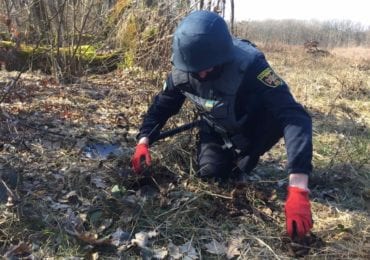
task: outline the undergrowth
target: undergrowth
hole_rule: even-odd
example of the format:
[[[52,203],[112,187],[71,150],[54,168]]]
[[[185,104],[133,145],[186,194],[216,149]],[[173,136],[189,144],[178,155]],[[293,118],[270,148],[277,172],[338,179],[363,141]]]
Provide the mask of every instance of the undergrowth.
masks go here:
[[[285,232],[285,219],[283,209],[287,179],[285,168],[286,156],[283,140],[263,156],[260,165],[247,177],[248,183],[240,188],[231,182],[226,184],[201,182],[196,176],[196,129],[167,139],[152,146],[153,165],[143,177],[132,174],[129,161],[135,145],[135,135],[153,95],[162,89],[157,75],[139,70],[118,70],[110,74],[85,77],[80,84],[60,85],[45,75],[33,73],[23,74],[18,84],[1,104],[0,170],[19,175],[19,181],[9,199],[1,204],[0,223],[0,253],[11,257],[32,256],[38,258],[59,257],[63,258],[74,257],[93,259],[138,259],[142,258],[177,259],[187,257],[191,259],[250,259],[271,258],[282,259],[303,255],[308,259],[324,258],[335,259],[351,258],[366,259],[370,251],[370,225],[369,216],[370,202],[369,127],[370,123],[369,72],[352,65],[352,60],[336,55],[318,57],[305,53],[302,49],[284,47],[284,58],[277,52],[266,52],[266,56],[277,73],[285,79],[297,100],[302,103],[314,119],[314,169],[310,178],[310,184],[314,226],[310,240],[300,248],[289,240]],[[86,156],[86,147],[95,143],[119,144],[119,155],[98,159]],[[167,127],[171,128],[192,120],[194,116],[189,104],[184,104],[188,108],[168,122]],[[2,91],[6,91],[4,83],[13,75],[2,73]]]

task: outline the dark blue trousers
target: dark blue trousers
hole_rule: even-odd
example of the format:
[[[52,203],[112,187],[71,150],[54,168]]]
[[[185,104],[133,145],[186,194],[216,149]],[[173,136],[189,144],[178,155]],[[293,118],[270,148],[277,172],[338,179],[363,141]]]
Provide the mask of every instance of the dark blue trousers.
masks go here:
[[[254,133],[248,140],[248,145],[246,149],[240,153],[235,152],[234,148],[224,148],[224,141],[220,135],[213,130],[201,128],[198,146],[198,167],[199,165],[198,175],[203,179],[213,178],[220,179],[225,179],[232,177],[232,173],[239,171],[249,174],[255,167],[258,163],[260,156],[272,148],[279,140],[283,136],[283,132],[275,122],[264,122],[254,128],[251,132]]]

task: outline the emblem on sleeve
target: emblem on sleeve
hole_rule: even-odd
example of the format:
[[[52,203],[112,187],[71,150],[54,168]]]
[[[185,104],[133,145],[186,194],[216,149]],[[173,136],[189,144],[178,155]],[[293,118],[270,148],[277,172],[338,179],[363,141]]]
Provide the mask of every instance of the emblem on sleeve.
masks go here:
[[[268,67],[260,73],[257,77],[264,85],[271,87],[276,87],[281,85],[282,83],[282,79],[269,67]]]

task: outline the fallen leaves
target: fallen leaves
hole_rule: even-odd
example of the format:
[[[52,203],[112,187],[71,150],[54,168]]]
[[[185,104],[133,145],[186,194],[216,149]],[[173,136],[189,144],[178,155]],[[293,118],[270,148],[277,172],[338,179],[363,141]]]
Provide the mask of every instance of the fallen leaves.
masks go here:
[[[107,238],[98,238],[98,234],[90,232],[79,232],[75,230],[64,229],[70,235],[74,236],[79,240],[85,243],[96,246],[108,246],[112,244],[111,239]]]
[[[183,256],[183,252],[180,251],[180,247],[177,246],[172,243],[172,241],[169,241],[168,246],[168,252],[170,256],[174,259],[179,259]]]
[[[19,244],[12,246],[11,246],[3,256],[3,258],[8,259],[32,259],[27,257],[31,257],[31,249],[28,244],[27,244],[24,242],[19,242]]]
[[[132,241],[130,242],[139,247],[146,247],[147,244],[150,237],[148,233],[142,231],[140,232],[135,234],[135,238],[131,240]]]
[[[228,259],[231,259],[235,257],[240,255],[240,250],[243,246],[243,238],[239,238],[234,238],[230,239],[227,243],[227,248],[226,255]]]
[[[220,242],[214,239],[210,242],[204,245],[206,249],[206,251],[212,254],[223,256],[226,256],[227,259],[231,259],[235,257],[240,255],[240,250],[242,246],[242,239],[238,238],[234,238],[225,243]]]
[[[212,241],[206,244],[205,245],[206,250],[210,253],[212,254],[221,255],[225,255],[227,250],[225,246],[221,243],[214,239]]]
[[[296,246],[300,253],[307,252],[307,246],[315,253],[326,251],[319,246],[291,244],[283,244],[280,236],[271,234],[283,232],[283,220],[281,188],[288,183],[286,176],[273,164],[272,171],[280,175],[276,181],[263,183],[265,176],[257,171],[246,177],[246,182],[262,184],[262,192],[250,186],[235,191],[215,185],[209,185],[193,178],[196,174],[193,170],[193,146],[189,146],[188,140],[177,137],[152,147],[153,155],[153,164],[161,167],[151,169],[152,177],[132,176],[129,159],[133,151],[137,129],[151,97],[156,90],[152,84],[116,74],[109,74],[84,84],[64,85],[55,83],[52,79],[23,81],[22,88],[17,88],[15,95],[9,95],[1,107],[0,137],[1,165],[17,165],[22,171],[22,182],[19,192],[21,203],[13,205],[11,212],[0,211],[1,241],[7,241],[1,253],[13,258],[32,256],[31,252],[40,254],[42,258],[59,256],[68,258],[66,245],[73,246],[79,256],[87,254],[92,259],[120,258],[125,259],[244,259],[259,256],[267,258],[286,256],[290,246]],[[323,226],[316,225],[325,237],[340,240],[344,244],[358,245],[353,251],[358,249],[357,257],[369,251],[366,229],[367,221],[351,214],[352,222],[343,222],[343,227],[334,223],[332,231]],[[322,196],[332,202],[340,201],[342,190],[335,189]],[[316,213],[325,212],[327,206],[319,201],[321,207]],[[344,248],[334,248],[339,250],[335,257],[349,251]],[[362,194],[364,200],[368,203],[368,191],[364,190]],[[235,209],[236,215],[230,217],[230,209]],[[337,220],[340,213],[336,212],[332,219]],[[30,242],[40,246],[34,249]],[[7,200],[7,191],[2,187]],[[275,188],[279,192],[272,195]]]
[[[128,245],[128,243],[126,243],[130,241],[130,233],[124,231],[120,228],[116,228],[118,229],[113,233],[111,235],[111,241],[112,245],[116,246],[117,248],[123,245]]]
[[[183,259],[192,260],[198,259],[199,257],[199,256],[196,250],[193,246],[191,241],[189,241],[184,244],[180,246],[179,247],[179,251],[182,255]]]

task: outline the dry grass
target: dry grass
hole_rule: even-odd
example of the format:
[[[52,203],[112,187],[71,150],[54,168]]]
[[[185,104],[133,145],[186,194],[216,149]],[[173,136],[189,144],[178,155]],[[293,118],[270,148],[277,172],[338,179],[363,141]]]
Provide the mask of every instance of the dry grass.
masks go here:
[[[153,85],[153,78],[145,76],[138,70],[89,77],[74,85],[57,85],[43,75],[25,74],[15,89],[2,104],[0,166],[14,169],[23,177],[15,191],[19,198],[10,205],[0,204],[0,251],[3,256],[13,246],[25,242],[20,253],[40,258],[55,257],[73,257],[111,259],[120,257],[124,259],[138,259],[165,252],[173,257],[181,255],[191,257],[195,251],[198,259],[225,259],[227,255],[236,259],[286,259],[291,257],[293,246],[285,234],[283,207],[287,177],[284,168],[286,159],[283,141],[264,156],[260,166],[250,175],[250,184],[235,190],[232,183],[223,185],[200,182],[195,176],[195,136],[183,134],[159,143],[152,147],[154,165],[150,170],[154,177],[133,176],[128,162],[135,144],[134,136],[151,98],[162,86]],[[275,69],[289,84],[295,96],[314,117],[314,169],[310,186],[315,225],[311,239],[306,245],[310,250],[303,250],[306,259],[367,259],[370,254],[370,193],[369,136],[370,116],[369,71],[352,65],[354,60],[334,54],[327,57],[316,57],[306,53],[302,49],[283,46],[276,48],[269,47],[265,54]],[[102,142],[119,143],[123,149],[121,156],[100,161],[84,158],[81,148],[95,140]],[[183,112],[168,124],[173,126],[192,119],[192,112]],[[119,233],[130,238],[112,246],[112,240],[120,229],[126,233]],[[146,242],[140,241],[138,233],[157,229],[160,235],[144,235]],[[8,80],[9,74],[3,74],[2,83]]]
[[[339,48],[338,47],[331,50],[332,53],[337,56],[346,58],[350,60],[354,60],[354,61],[363,59],[369,61],[370,59],[370,48],[359,47]]]

